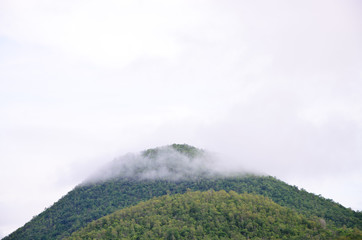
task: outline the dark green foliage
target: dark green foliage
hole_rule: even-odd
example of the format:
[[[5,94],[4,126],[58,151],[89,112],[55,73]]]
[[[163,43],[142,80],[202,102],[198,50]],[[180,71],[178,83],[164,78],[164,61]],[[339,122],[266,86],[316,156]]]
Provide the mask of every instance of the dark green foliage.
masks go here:
[[[317,219],[308,218],[280,205],[276,204],[269,199],[261,196],[249,194],[238,194],[232,191],[228,193],[223,190],[218,192],[210,190],[206,192],[189,192],[182,194],[162,196],[116,212],[91,223],[79,231],[72,234],[68,240],[118,239],[250,239],[328,239],[335,238],[341,234],[349,239],[346,233],[338,232],[325,228],[321,222]],[[362,237],[362,233],[355,231],[355,237]]]
[[[194,158],[203,154],[204,152],[204,151],[189,145],[185,144],[173,144],[171,145],[166,147],[170,147],[178,152],[187,156],[191,158]],[[142,154],[143,156],[152,158],[156,157],[160,150],[161,150],[165,147],[162,147],[158,148],[148,149],[142,152]]]

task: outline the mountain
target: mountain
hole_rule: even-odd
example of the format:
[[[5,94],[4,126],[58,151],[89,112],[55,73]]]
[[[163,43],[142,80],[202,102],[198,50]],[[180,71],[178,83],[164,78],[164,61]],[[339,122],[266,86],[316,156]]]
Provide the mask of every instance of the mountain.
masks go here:
[[[244,239],[345,239],[362,238],[362,232],[357,230],[351,231],[337,231],[326,228],[326,224],[322,219],[314,218],[308,218],[290,209],[277,204],[265,197],[252,194],[238,194],[233,191],[227,192],[223,190],[217,192],[210,190],[205,192],[188,192],[184,194],[168,195],[156,198],[140,203],[135,206],[123,209],[95,221],[73,234],[66,240],[121,239]]]
[[[216,167],[212,154],[185,144],[175,144],[168,146],[147,150],[137,154],[129,154],[120,158],[116,159],[75,188],[50,207],[4,239],[8,240],[13,239],[61,239],[69,236],[92,221],[100,218],[119,210],[159,196],[185,193],[189,191],[207,191],[211,189],[218,191],[222,190],[240,193],[251,193],[266,196],[279,205],[293,210],[308,217],[318,217],[326,221],[327,226],[344,227],[362,229],[362,213],[353,211],[331,200],[309,193],[302,189],[287,184],[273,177],[267,176],[259,176],[246,173],[224,173]]]

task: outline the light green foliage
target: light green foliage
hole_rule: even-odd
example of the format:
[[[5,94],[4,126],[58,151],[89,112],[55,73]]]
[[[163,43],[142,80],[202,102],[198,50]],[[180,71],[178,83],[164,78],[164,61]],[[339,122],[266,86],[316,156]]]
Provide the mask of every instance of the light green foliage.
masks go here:
[[[249,194],[238,194],[232,191],[228,193],[223,190],[216,192],[211,190],[206,192],[189,192],[182,194],[162,196],[116,212],[91,223],[86,227],[72,234],[68,240],[90,239],[250,239],[330,239],[338,234],[334,231],[325,229],[317,219],[308,218],[273,202],[269,199],[261,196]],[[358,236],[362,237],[360,232]]]

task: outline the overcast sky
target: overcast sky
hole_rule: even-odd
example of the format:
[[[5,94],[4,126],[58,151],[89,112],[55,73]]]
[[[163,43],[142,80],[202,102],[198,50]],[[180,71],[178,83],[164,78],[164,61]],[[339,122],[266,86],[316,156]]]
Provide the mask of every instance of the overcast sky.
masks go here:
[[[266,173],[357,210],[362,210],[362,4],[359,0],[292,1],[288,0],[269,1],[265,0],[235,1],[192,0],[188,1],[134,0],[75,0],[55,1],[33,0],[0,0],[0,236],[8,234],[59,199],[101,165],[120,155],[153,147],[176,143],[186,143],[225,155],[224,164]]]

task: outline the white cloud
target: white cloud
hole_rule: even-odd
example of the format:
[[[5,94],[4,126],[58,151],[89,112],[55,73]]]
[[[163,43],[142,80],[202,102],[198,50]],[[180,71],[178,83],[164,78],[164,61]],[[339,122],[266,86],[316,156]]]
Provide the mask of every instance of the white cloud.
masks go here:
[[[348,185],[351,181],[344,177],[361,172],[361,93],[362,38],[360,6],[359,1],[305,1],[301,2],[279,1],[101,1],[30,1],[0,1],[0,159],[1,193],[2,205],[14,212],[27,204],[27,189],[33,189],[39,198],[31,201],[32,212],[15,214],[11,220],[4,214],[0,220],[14,226],[19,226],[54,201],[73,185],[103,162],[125,153],[174,142],[186,143],[231,155],[237,163],[304,184],[303,179],[308,175],[310,186],[321,178],[328,179],[332,176],[341,181],[335,195],[329,187],[321,187],[321,191],[331,197],[342,196],[344,183]],[[344,205],[361,209],[360,204],[343,197]],[[20,199],[16,206],[10,204],[13,198]],[[355,181],[358,187],[362,179],[356,177]],[[44,178],[50,184],[43,186]],[[310,188],[317,193],[319,188]]]

